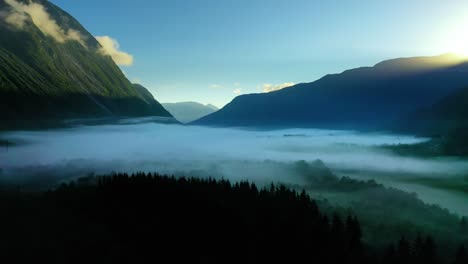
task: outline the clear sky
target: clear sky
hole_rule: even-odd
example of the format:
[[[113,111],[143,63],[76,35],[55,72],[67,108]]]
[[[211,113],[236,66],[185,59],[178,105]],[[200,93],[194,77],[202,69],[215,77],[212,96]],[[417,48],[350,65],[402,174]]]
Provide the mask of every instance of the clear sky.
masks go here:
[[[238,94],[263,92],[264,86],[271,87],[285,83],[296,83],[313,81],[328,73],[340,72],[349,68],[372,65],[384,59],[424,55],[434,55],[466,49],[468,54],[468,0],[399,0],[385,1],[363,0],[316,0],[96,0],[50,0],[77,18],[94,36],[109,36],[120,42],[120,49],[134,56],[133,66],[120,66],[131,81],[143,84],[162,102],[195,101],[223,106]]]

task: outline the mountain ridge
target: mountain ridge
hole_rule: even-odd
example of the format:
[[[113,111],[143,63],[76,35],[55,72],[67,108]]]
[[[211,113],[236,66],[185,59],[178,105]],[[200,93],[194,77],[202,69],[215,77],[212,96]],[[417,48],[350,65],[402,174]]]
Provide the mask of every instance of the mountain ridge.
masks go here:
[[[468,69],[466,60],[456,57],[451,53],[438,56],[405,58],[383,61],[372,67],[363,67],[347,70],[340,73],[326,75],[316,81],[309,83],[303,83],[284,89],[268,93],[261,93],[238,96],[222,109],[215,113],[193,122],[198,125],[231,126],[290,127],[314,127],[318,128],[372,130],[383,129],[404,114],[410,113],[419,108],[433,103],[459,89],[468,85]],[[438,64],[433,61],[443,61]]]

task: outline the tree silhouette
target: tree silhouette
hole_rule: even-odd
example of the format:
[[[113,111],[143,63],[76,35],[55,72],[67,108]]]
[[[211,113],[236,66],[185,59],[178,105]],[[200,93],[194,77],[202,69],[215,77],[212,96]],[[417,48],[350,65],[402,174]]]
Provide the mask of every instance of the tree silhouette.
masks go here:
[[[401,263],[403,264],[410,263],[411,259],[410,243],[409,242],[405,237],[402,237],[399,242],[398,244],[397,253],[397,258],[398,262],[396,263]]]
[[[433,237],[428,236],[424,242],[422,249],[422,254],[418,257],[421,261],[421,263],[431,264],[435,264],[439,263],[438,257],[436,251],[436,247],[435,243],[432,238]]]
[[[28,263],[35,262],[58,263],[149,263],[294,263],[305,262],[334,264],[369,263],[439,263],[435,243],[431,237],[423,240],[420,235],[412,244],[403,236],[395,248],[393,244],[386,249],[370,248],[363,241],[363,232],[358,218],[350,214],[345,218],[337,212],[329,216],[305,191],[298,192],[283,185],[272,185],[261,187],[246,181],[234,183],[224,180],[204,179],[163,176],[156,174],[135,173],[83,178],[41,194],[0,194],[0,211],[5,212],[0,219],[0,260],[4,263]],[[462,247],[457,254],[455,264],[464,263],[467,257]]]
[[[456,253],[455,260],[453,263],[454,264],[468,264],[468,258],[465,247],[464,245],[461,245],[458,249]]]
[[[384,253],[382,264],[392,264],[397,263],[398,259],[397,252],[395,248],[394,244],[392,244],[388,246]]]
[[[468,232],[468,225],[466,217],[463,216],[460,221],[460,227],[462,232]]]

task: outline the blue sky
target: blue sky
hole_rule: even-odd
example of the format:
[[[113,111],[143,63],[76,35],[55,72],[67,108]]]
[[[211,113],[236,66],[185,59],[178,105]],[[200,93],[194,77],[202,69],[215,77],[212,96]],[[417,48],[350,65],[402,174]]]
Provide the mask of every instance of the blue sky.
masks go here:
[[[134,64],[121,67],[131,81],[138,82],[148,87],[160,102],[195,101],[223,106],[238,94],[263,92],[266,83],[270,87],[286,83],[296,83],[313,81],[328,73],[340,72],[349,68],[373,65],[381,60],[398,57],[434,55],[458,50],[468,42],[468,1],[402,0],[383,1],[363,0],[348,1],[344,0],[315,1],[311,0],[147,0],[51,0],[78,19],[94,36],[111,36],[120,43],[120,49],[134,56]]]

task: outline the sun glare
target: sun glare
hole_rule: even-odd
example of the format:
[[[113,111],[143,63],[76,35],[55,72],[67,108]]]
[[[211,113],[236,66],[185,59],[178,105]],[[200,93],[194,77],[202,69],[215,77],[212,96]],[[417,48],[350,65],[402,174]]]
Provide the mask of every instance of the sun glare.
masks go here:
[[[450,43],[448,47],[447,51],[458,55],[465,58],[468,58],[468,36],[466,33],[467,26],[463,26],[456,30],[457,31],[452,31],[452,32],[449,37],[448,35],[447,42],[450,38]]]
[[[467,42],[463,42],[463,43],[458,44],[453,48],[451,52],[452,52],[462,57],[468,57],[468,44]]]

